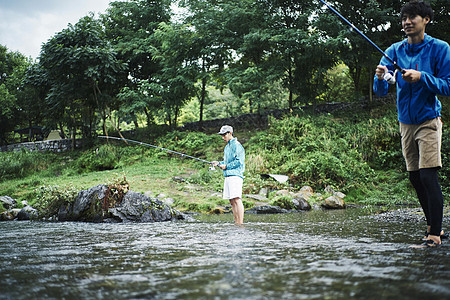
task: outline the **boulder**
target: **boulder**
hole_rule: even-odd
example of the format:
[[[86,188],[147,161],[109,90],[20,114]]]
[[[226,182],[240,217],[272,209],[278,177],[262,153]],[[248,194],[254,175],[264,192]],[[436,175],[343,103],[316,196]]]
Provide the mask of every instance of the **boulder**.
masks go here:
[[[156,198],[152,199],[140,193],[129,191],[125,196],[120,205],[114,208],[110,208],[109,211],[114,217],[118,218],[123,222],[158,222],[169,221],[183,218],[182,214]]]
[[[175,205],[174,204],[175,202],[173,198],[167,197],[169,198],[166,198],[162,199],[163,202],[169,206]]]
[[[269,192],[268,188],[261,188],[258,194],[259,195],[264,197],[267,198],[267,197],[269,193]]]
[[[14,217],[14,219],[17,218],[17,217],[19,213],[22,209],[18,208],[14,208],[16,209],[10,209],[9,211]]]
[[[311,210],[311,206],[308,201],[305,198],[299,197],[292,199],[294,205],[297,210]]]
[[[12,211],[5,211],[0,214],[0,221],[10,221],[14,220],[15,216],[10,212]]]
[[[37,217],[38,215],[38,214],[37,210],[32,207],[28,205],[29,206],[26,206],[19,211],[17,215],[17,219],[20,221],[26,220],[30,220]]]
[[[346,197],[346,195],[344,193],[340,192],[336,192],[332,187],[328,185],[325,189],[324,192],[325,190],[325,192],[338,197],[338,198],[342,198],[342,199]]]
[[[58,214],[58,221],[76,221],[99,222],[103,221],[103,211],[101,207],[101,202],[104,198],[105,194],[108,189],[107,185],[98,185],[87,190],[80,191],[75,199],[74,203],[64,203],[60,208]]]
[[[103,222],[160,222],[180,219],[184,219],[184,215],[180,212],[173,209],[168,205],[156,198],[152,198],[133,191],[128,191],[123,198],[121,202],[114,207],[108,207],[108,209],[103,209],[103,202],[109,186],[103,185],[96,185],[98,186],[80,192],[73,203],[66,203],[61,206],[58,213],[58,221],[65,221]]]
[[[0,196],[0,202],[3,206],[6,209],[10,209],[14,208],[17,204],[17,201],[14,199],[8,196]]]
[[[340,192],[336,192],[333,194],[337,197],[344,199],[346,196],[344,193]]]
[[[336,196],[331,196],[327,198],[326,198],[321,205],[322,205],[322,207],[330,209],[341,209],[345,208],[345,203],[343,199]]]
[[[325,192],[326,193],[331,194],[333,195],[335,191],[334,190],[330,185],[327,185],[324,190]]]
[[[300,190],[301,192],[305,192],[314,193],[313,188],[309,186],[303,186]]]
[[[182,183],[186,181],[183,177],[179,176],[176,176],[171,179],[175,182]]]
[[[295,200],[297,197],[298,199],[302,199],[307,201],[310,200],[311,196],[313,196],[313,194],[309,192],[305,191],[302,192],[294,193],[293,192],[292,196]]]
[[[279,190],[274,194],[277,196],[281,196],[279,195],[284,196],[285,196],[289,195],[289,191],[284,189],[283,190]]]

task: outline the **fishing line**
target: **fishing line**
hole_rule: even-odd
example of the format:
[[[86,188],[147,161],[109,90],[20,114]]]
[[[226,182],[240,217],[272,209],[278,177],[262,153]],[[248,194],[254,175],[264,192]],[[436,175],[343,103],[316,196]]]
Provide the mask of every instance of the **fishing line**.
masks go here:
[[[146,143],[145,143],[138,141],[122,138],[107,136],[98,136],[98,138],[110,139],[126,141],[134,143],[151,147],[162,150],[179,155],[183,157],[187,157],[193,159],[212,165],[212,162],[211,162],[198,158],[182,153],[168,149],[161,147],[160,147]],[[211,170],[213,170],[213,167],[210,167]]]
[[[406,71],[403,69],[392,59],[380,48],[373,42],[363,33],[351,23],[343,16],[336,10],[328,4],[323,0],[320,0],[322,3],[348,25],[359,34],[377,50],[390,62],[392,63],[395,68],[396,69],[402,73],[402,75]]]

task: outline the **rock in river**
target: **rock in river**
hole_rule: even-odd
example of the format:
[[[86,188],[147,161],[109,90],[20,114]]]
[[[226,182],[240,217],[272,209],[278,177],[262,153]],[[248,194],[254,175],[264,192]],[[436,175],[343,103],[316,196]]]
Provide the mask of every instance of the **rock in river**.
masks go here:
[[[156,198],[152,198],[136,192],[128,191],[120,201],[115,201],[112,207],[109,204],[105,209],[105,197],[113,194],[108,192],[108,186],[104,185],[98,185],[94,187],[80,192],[73,203],[66,203],[61,206],[58,213],[58,220],[63,221],[107,222],[160,222],[180,219],[184,219],[184,215],[180,212],[172,208]]]
[[[11,209],[15,207],[17,203],[18,202],[14,199],[8,196],[0,196],[0,202],[6,210],[7,209]]]
[[[157,198],[152,199],[140,193],[129,191],[125,196],[121,204],[114,208],[109,209],[109,212],[115,217],[124,222],[155,222],[170,221],[176,219],[182,219],[181,213],[173,209]]]

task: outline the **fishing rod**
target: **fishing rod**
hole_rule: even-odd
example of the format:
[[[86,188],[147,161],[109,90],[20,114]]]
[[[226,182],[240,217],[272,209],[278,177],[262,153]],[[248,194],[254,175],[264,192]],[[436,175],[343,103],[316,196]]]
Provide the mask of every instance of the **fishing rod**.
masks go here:
[[[405,73],[405,70],[403,69],[392,59],[381,49],[373,42],[363,33],[351,23],[343,16],[336,10],[328,4],[323,0],[320,0],[323,4],[341,19],[360,35],[385,57],[388,61],[392,63],[395,68],[403,74]]]
[[[126,141],[143,145],[151,147],[162,150],[179,155],[183,157],[187,157],[193,159],[209,164],[213,165],[213,163],[202,159],[198,158],[185,154],[168,149],[161,147],[156,146],[138,141],[122,138],[106,136],[98,136],[98,138],[110,139]]]

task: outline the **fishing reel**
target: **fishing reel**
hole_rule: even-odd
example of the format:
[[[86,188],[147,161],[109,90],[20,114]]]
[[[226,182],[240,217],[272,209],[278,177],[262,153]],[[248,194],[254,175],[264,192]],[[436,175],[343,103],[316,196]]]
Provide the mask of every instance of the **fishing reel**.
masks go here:
[[[215,168],[212,164],[209,168],[209,171],[215,171]]]
[[[395,72],[391,71],[388,71],[385,73],[383,78],[390,84],[393,85],[396,83],[396,78],[397,70],[393,71]]]

